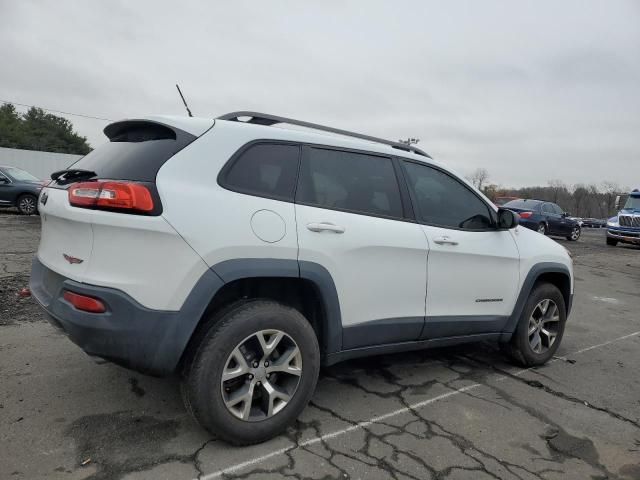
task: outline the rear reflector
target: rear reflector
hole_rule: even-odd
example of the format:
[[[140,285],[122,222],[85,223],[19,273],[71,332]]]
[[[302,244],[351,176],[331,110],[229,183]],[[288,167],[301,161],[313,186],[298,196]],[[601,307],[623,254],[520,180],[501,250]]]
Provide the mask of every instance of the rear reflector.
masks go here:
[[[74,306],[76,309],[92,313],[103,313],[106,311],[106,307],[103,302],[95,298],[88,296],[82,295],[69,291],[64,291],[63,298]]]
[[[144,185],[137,183],[125,181],[111,181],[97,180],[99,181],[80,182],[75,184],[69,188],[68,192],[70,205],[78,207],[85,208],[105,209],[109,210],[113,209],[137,212],[149,212],[153,211],[154,207],[153,199],[150,190]]]
[[[533,212],[519,212],[518,215],[522,218],[530,218],[533,214]]]

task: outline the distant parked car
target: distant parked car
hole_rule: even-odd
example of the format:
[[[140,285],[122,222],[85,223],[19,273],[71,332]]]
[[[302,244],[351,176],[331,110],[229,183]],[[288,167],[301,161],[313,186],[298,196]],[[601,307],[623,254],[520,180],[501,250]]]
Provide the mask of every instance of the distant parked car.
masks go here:
[[[554,203],[539,200],[525,199],[519,199],[506,203],[503,207],[519,214],[520,218],[520,225],[530,229],[535,230],[544,235],[550,235],[565,236],[568,240],[577,241],[581,234],[581,227],[579,221],[570,217],[568,213],[563,211],[561,207]]]
[[[585,218],[582,225],[583,227],[596,228],[601,228],[606,227],[607,223],[606,219],[586,218]]]
[[[0,166],[0,207],[16,207],[22,215],[31,215],[37,213],[37,207],[38,197],[42,188],[46,183],[27,172],[19,168],[8,166]]]

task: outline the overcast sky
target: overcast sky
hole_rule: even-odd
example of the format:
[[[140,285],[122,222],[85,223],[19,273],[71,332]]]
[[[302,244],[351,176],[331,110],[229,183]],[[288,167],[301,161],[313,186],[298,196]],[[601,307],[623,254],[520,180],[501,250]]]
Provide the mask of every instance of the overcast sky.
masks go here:
[[[640,1],[438,1],[394,2],[350,1],[285,2],[51,1],[0,0],[0,99],[113,119],[152,114],[185,114],[173,84],[179,82],[195,116],[213,117],[233,110],[255,110],[318,122],[392,139],[415,136],[421,139],[419,147],[465,174],[481,166],[489,171],[491,181],[506,186],[545,184],[552,178],[570,183],[614,181],[627,186],[640,186]],[[109,122],[67,116],[94,147],[105,141],[101,130]]]

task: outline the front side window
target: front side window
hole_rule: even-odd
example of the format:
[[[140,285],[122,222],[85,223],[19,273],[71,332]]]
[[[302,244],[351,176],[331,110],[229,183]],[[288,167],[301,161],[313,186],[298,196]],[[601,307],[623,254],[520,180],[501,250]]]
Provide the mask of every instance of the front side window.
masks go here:
[[[556,204],[551,204],[553,209],[553,211],[555,214],[562,215],[564,212],[561,207]]]
[[[242,152],[224,175],[221,183],[226,187],[238,192],[283,200],[292,201],[299,160],[299,146],[286,144],[270,144],[266,143],[252,145]]]
[[[555,213],[551,204],[547,203],[544,203],[542,207],[542,212],[548,214],[550,214]]]
[[[403,213],[399,188],[391,158],[319,148],[309,148],[308,154],[302,163],[296,202],[325,208],[355,212],[377,216],[396,217],[401,218]]]
[[[16,168],[12,167],[8,167],[6,170],[8,175],[12,177],[14,180],[18,181],[35,182],[39,182],[39,179],[31,174],[23,170]]]
[[[491,228],[493,224],[488,206],[468,188],[457,179],[439,170],[426,165],[417,164],[412,162],[404,162],[407,174],[409,186],[413,193],[416,203],[418,219],[423,222],[431,225],[471,230],[484,230]]]

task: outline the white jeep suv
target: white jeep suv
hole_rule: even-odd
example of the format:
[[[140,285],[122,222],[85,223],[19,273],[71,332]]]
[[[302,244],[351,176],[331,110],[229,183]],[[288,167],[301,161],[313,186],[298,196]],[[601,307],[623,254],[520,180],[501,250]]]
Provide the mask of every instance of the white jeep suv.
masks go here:
[[[237,112],[214,119],[154,117],[112,123],[103,130],[110,140],[62,172],[56,172],[38,199],[43,231],[31,278],[31,290],[52,321],[89,355],[154,375],[182,374],[185,405],[201,425],[234,444],[262,442],[282,431],[297,418],[313,394],[320,366],[362,356],[495,339],[523,366],[546,363],[559,346],[573,296],[572,262],[566,250],[550,239],[518,226],[517,214],[497,208],[467,182],[418,148],[324,126],[253,112]],[[298,128],[279,128],[290,123]]]

